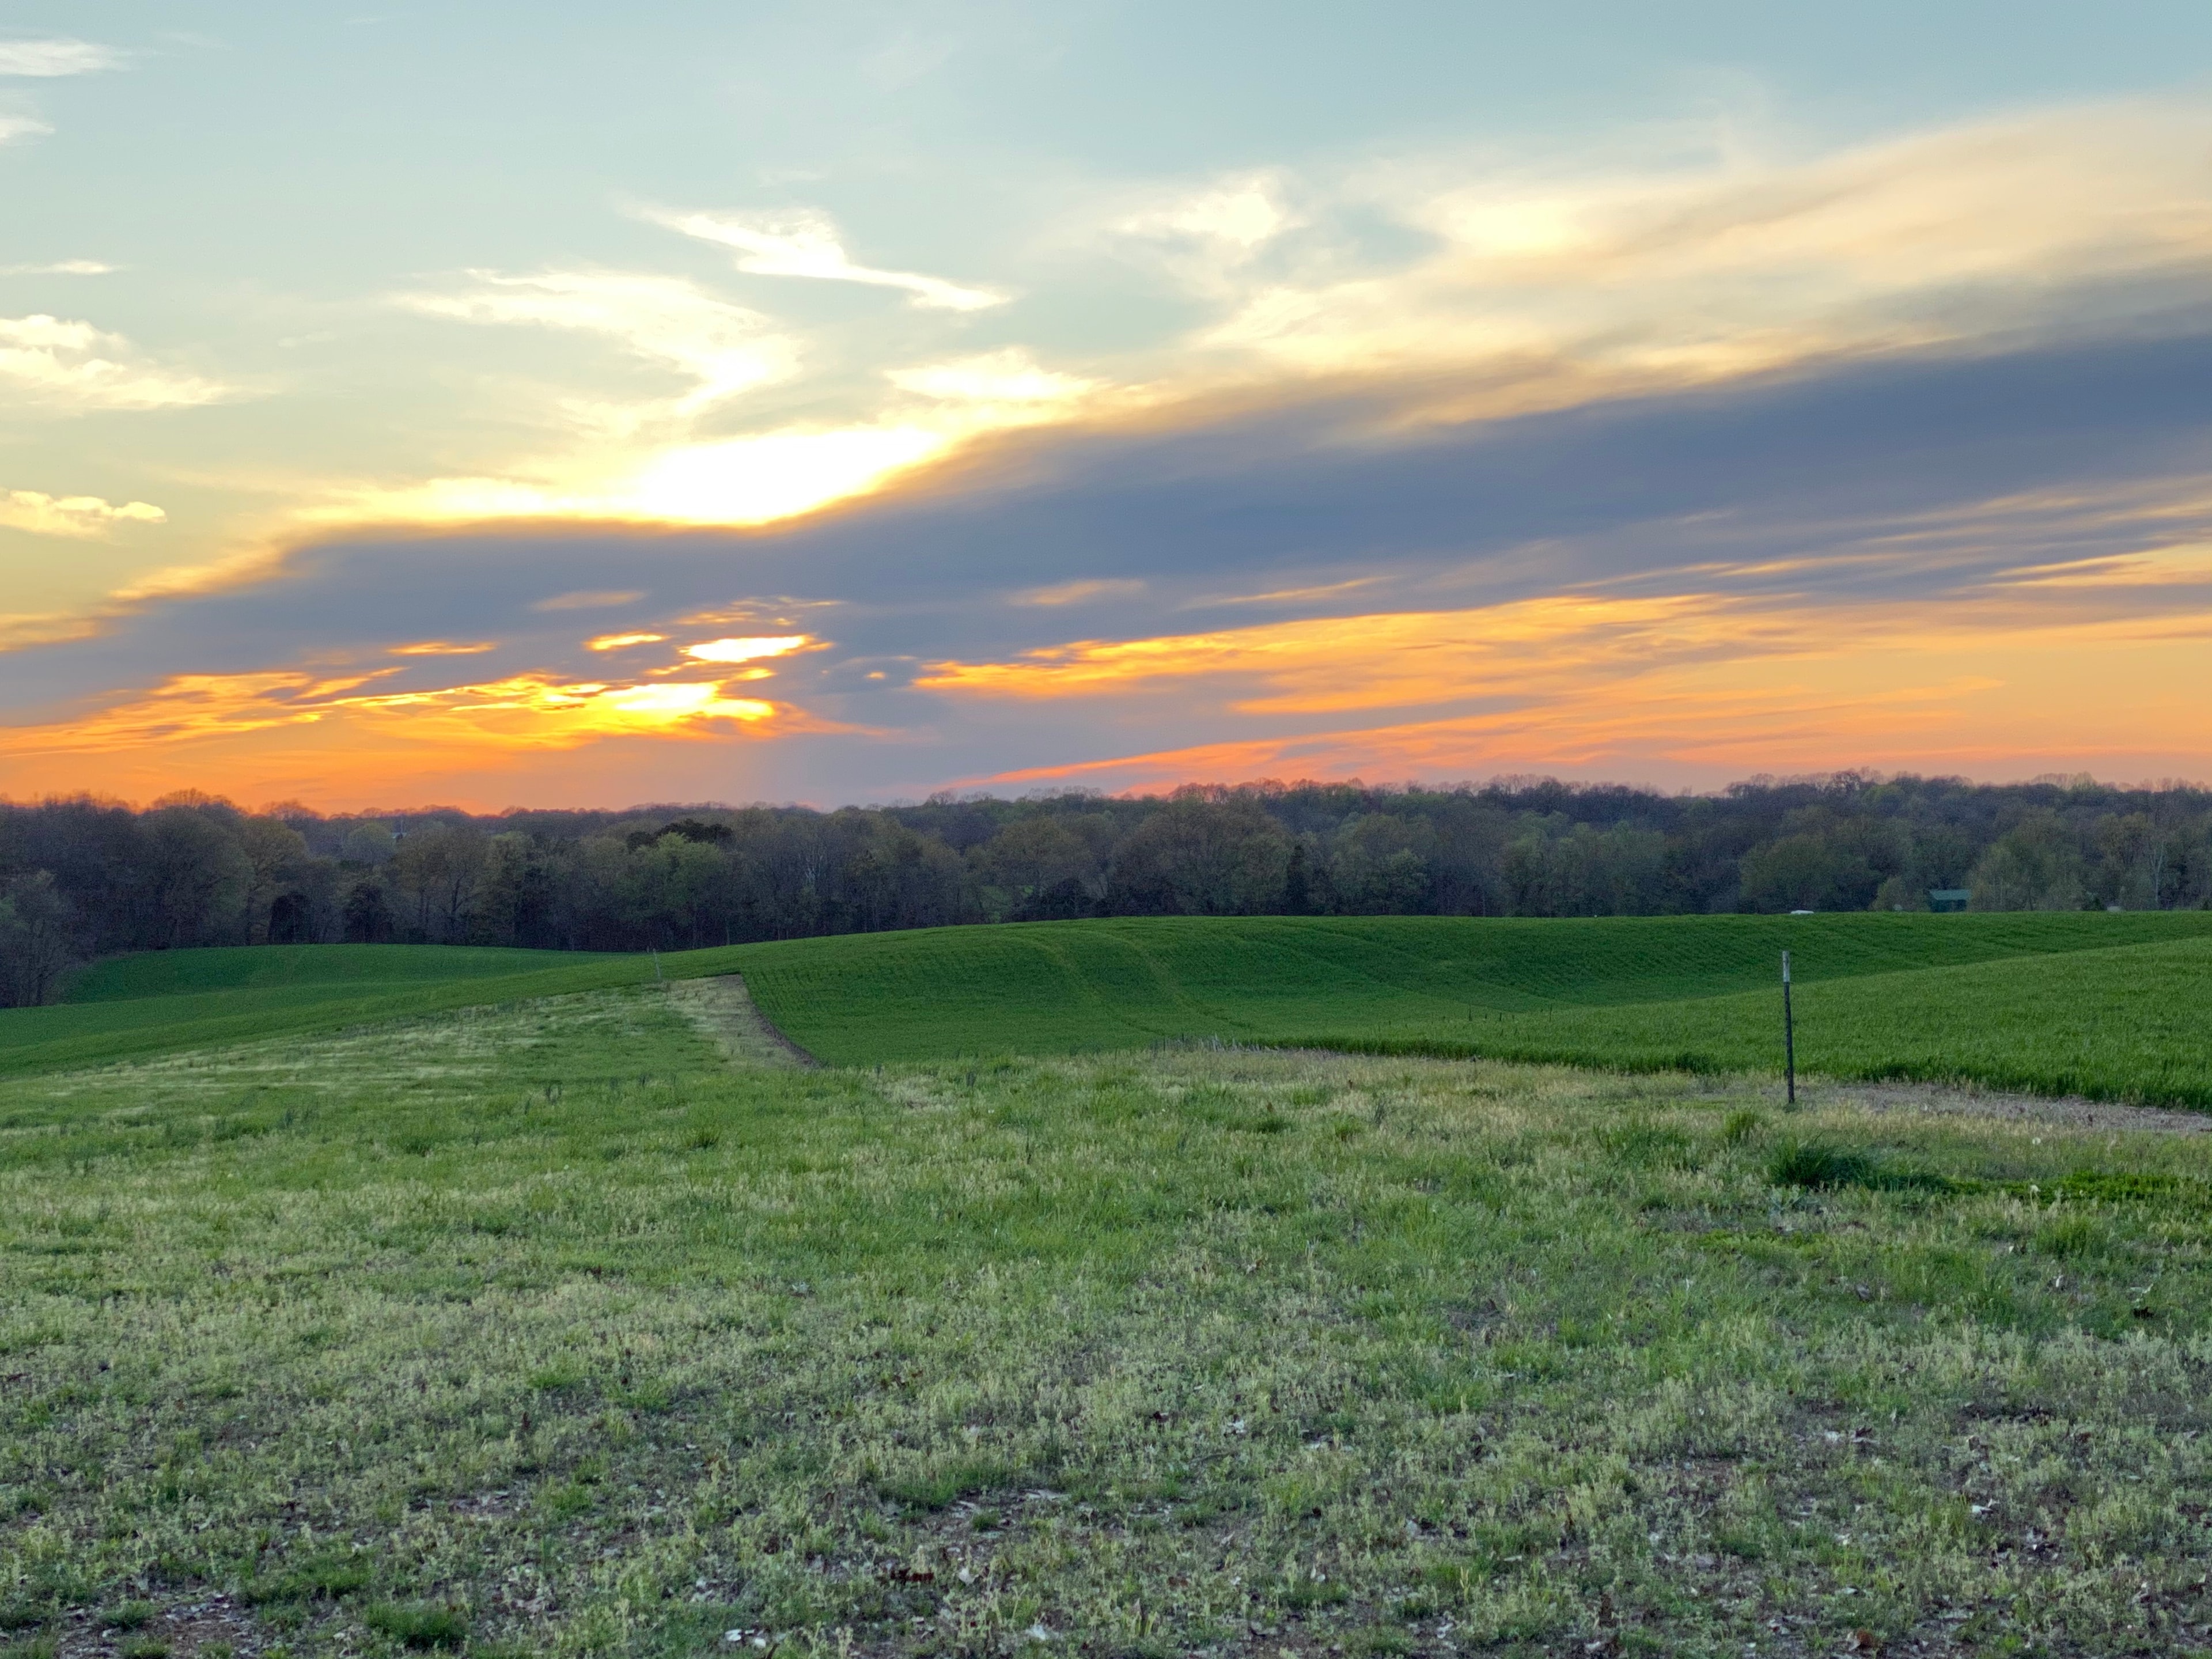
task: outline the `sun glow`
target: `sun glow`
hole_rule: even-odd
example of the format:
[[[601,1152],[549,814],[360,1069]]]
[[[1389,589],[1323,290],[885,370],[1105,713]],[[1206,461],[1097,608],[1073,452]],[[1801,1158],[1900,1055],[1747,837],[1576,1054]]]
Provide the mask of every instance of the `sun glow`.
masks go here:
[[[814,644],[811,635],[793,635],[735,637],[714,640],[683,647],[683,654],[694,659],[709,663],[738,664],[784,656]]]
[[[760,699],[725,696],[717,680],[644,684],[566,681],[536,673],[440,689],[404,691],[374,690],[374,683],[400,671],[386,668],[368,674],[325,678],[299,672],[173,677],[148,692],[79,720],[0,730],[0,754],[94,754],[237,736],[282,726],[394,726],[404,718],[405,736],[426,747],[568,747],[611,735],[702,736],[720,722],[756,727],[787,714],[800,729],[819,729],[796,712]]]

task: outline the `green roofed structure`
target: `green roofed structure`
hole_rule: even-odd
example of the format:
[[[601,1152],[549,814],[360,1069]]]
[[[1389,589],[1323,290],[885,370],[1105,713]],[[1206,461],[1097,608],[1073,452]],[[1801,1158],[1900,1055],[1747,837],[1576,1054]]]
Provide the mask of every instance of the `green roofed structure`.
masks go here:
[[[1935,889],[1929,890],[1928,896],[1929,910],[1939,913],[1963,912],[1968,908],[1971,897],[1971,889]]]

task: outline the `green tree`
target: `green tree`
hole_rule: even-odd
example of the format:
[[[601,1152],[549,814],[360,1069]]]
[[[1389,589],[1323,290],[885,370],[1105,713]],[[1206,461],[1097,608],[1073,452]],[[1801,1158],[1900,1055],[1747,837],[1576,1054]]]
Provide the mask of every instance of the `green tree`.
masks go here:
[[[2001,911],[2081,909],[2089,901],[2083,862],[2075,836],[2054,810],[2033,809],[1994,842],[1975,865],[1970,882],[1972,909]]]
[[[1089,841],[1058,817],[1039,814],[1015,820],[970,854],[971,866],[984,890],[986,902],[994,917],[1018,916],[1032,912],[1045,894],[1060,892],[1073,885],[1078,893],[1094,902],[1103,890],[1098,861]]]
[[[1270,913],[1280,907],[1288,862],[1289,838],[1262,808],[1245,799],[1212,801],[1196,796],[1179,796],[1146,818],[1116,848],[1109,876],[1113,908],[1128,914],[1246,915]]]

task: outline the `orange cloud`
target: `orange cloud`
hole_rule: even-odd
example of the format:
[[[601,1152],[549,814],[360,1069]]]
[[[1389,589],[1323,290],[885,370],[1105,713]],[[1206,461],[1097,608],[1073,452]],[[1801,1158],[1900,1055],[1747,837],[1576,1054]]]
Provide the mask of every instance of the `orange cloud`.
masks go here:
[[[441,641],[428,641],[389,647],[389,655],[419,657],[463,656],[485,653],[497,648],[493,641],[453,642]]]
[[[586,641],[586,648],[595,652],[603,652],[629,647],[636,645],[664,641],[667,636],[662,634],[648,632],[633,632],[601,635]]]
[[[1471,611],[1340,618],[1141,641],[1078,642],[1000,663],[938,663],[919,684],[957,695],[1014,700],[1073,698],[1157,730],[1159,705],[1253,736],[967,779],[971,785],[1091,781],[1128,787],[1263,775],[1477,776],[1501,771],[1557,770],[1636,775],[1827,770],[1848,763],[2020,776],[2085,765],[2195,774],[2212,769],[2212,712],[2195,693],[2212,664],[2212,610],[2154,603],[2083,616],[2078,592],[2044,597],[2027,584],[1945,605],[1814,605],[1802,596],[1549,597]],[[2185,579],[2196,566],[2178,557],[2164,567]]]
[[[147,694],[78,719],[0,730],[0,755],[96,755],[233,737],[283,727],[381,728],[422,750],[571,747],[608,736],[689,737],[775,722],[793,731],[834,729],[784,706],[757,699],[725,696],[718,682],[675,682],[648,684],[560,681],[541,674],[524,674],[491,682],[419,691],[378,691],[363,689],[398,671],[324,679],[296,671],[173,677]]]
[[[1601,670],[1647,667],[1657,660],[1742,650],[1789,648],[1808,619],[1741,599],[1704,594],[1627,599],[1582,594],[1534,599],[1480,610],[1311,619],[1202,634],[1123,641],[1084,641],[1034,651],[1008,663],[934,663],[917,683],[923,688],[998,696],[1048,698],[1142,691],[1195,678],[1220,681],[1230,708],[1241,714],[1323,714],[1501,695],[1520,696]]]

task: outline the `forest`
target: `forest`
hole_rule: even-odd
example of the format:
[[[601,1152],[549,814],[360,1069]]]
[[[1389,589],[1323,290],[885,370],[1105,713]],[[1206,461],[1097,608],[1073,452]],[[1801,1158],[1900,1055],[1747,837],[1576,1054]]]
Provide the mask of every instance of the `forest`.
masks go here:
[[[1755,778],[1705,795],[1526,778],[1445,787],[1300,782],[1186,787],[1164,796],[939,794],[919,804],[838,808],[686,805],[477,815],[441,808],[327,816],[291,802],[252,811],[195,791],[136,808],[85,796],[0,805],[0,1001],[20,1006],[52,1000],[77,963],[115,952],[213,945],[396,941],[629,951],[957,924],[1138,915],[1449,915],[1553,916],[1929,908],[1931,890],[1964,890],[1973,909],[2191,908],[2212,906],[2212,790],[2179,784],[2120,788],[2080,775],[2007,785],[1849,772],[1808,779]]]

